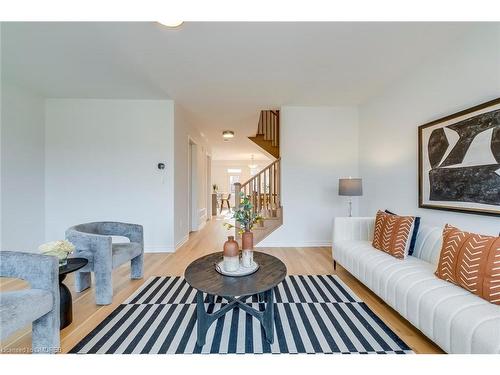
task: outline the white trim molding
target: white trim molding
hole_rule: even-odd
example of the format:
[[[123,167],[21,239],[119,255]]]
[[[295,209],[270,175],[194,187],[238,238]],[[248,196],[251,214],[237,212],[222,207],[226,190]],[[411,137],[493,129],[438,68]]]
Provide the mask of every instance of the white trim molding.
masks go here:
[[[174,251],[178,250],[178,249],[186,243],[189,239],[189,234],[186,234],[181,240],[177,242],[175,246],[175,250]]]
[[[331,241],[304,241],[290,242],[272,241],[268,241],[264,240],[258,244],[254,247],[260,248],[267,247],[331,247],[332,243]]]
[[[198,227],[198,231],[202,230],[205,226],[207,221],[206,220],[202,220],[204,221],[201,221]]]
[[[198,227],[198,231],[202,229],[206,225],[207,219],[207,209],[205,208],[200,208],[199,211],[198,223],[199,223]]]
[[[172,246],[158,245],[148,245],[150,246],[145,246],[144,251],[146,253],[171,253],[175,252],[175,250]]]

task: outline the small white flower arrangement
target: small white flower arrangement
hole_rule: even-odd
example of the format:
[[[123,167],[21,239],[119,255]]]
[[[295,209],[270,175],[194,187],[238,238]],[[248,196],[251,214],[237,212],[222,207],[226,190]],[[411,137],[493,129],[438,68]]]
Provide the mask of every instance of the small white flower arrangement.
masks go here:
[[[58,241],[53,241],[43,244],[39,246],[39,250],[42,254],[47,255],[57,256],[59,260],[60,265],[63,265],[67,263],[67,259],[69,254],[70,254],[75,250],[75,246],[70,241],[64,240],[56,240]]]

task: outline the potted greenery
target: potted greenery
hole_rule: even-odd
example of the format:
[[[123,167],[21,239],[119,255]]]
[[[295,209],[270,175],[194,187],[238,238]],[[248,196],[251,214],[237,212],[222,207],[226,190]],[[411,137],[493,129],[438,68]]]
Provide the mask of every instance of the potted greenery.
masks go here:
[[[260,215],[255,212],[248,196],[247,197],[242,191],[240,194],[240,205],[238,210],[235,210],[232,217],[240,226],[239,232],[242,237],[242,262],[244,267],[252,267],[253,263],[253,235],[252,230],[255,224],[262,221],[263,219]],[[226,222],[224,225],[227,229],[235,228],[235,225]]]

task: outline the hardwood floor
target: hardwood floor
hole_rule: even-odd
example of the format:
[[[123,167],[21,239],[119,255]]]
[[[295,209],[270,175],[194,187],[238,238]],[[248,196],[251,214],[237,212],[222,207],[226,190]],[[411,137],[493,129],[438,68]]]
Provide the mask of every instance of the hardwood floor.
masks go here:
[[[69,275],[65,281],[73,296],[73,321],[71,325],[61,331],[61,352],[66,353],[150,277],[168,275],[181,276],[189,263],[200,256],[216,251],[220,251],[228,233],[222,225],[224,217],[218,217],[206,223],[203,229],[190,235],[189,241],[174,253],[164,254],[154,254],[150,253],[145,255],[145,271],[143,280],[129,280],[130,268],[127,263],[113,272],[114,293],[113,304],[106,306],[96,306],[94,300],[94,287],[80,293],[74,292],[73,281],[73,275]],[[289,274],[336,274],[394,331],[417,353],[442,353],[441,349],[434,344],[346,271],[337,265],[337,272],[334,271],[330,248],[322,247],[320,248],[271,248],[258,250],[277,256],[286,264]],[[0,343],[0,352],[5,353],[24,353],[31,345],[31,326],[21,331]],[[1,291],[13,290],[26,287],[25,283],[18,280],[6,279],[1,279],[0,286]]]

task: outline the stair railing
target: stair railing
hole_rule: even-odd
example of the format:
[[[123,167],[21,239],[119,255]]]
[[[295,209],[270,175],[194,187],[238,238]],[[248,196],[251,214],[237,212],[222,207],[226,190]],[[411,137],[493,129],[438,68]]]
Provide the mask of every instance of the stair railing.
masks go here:
[[[265,140],[271,141],[274,147],[279,147],[279,125],[280,119],[278,110],[262,110],[259,119],[257,135],[263,135]]]
[[[240,193],[243,192],[246,197],[250,198],[254,212],[258,213],[264,218],[276,217],[279,213],[281,206],[281,170],[280,159],[277,159],[243,184],[239,183],[234,183],[235,197],[235,203],[234,208],[238,211],[240,204]],[[238,236],[240,227],[236,222],[236,236]]]

